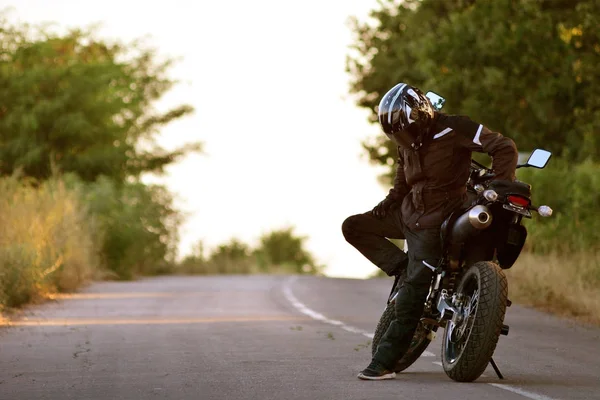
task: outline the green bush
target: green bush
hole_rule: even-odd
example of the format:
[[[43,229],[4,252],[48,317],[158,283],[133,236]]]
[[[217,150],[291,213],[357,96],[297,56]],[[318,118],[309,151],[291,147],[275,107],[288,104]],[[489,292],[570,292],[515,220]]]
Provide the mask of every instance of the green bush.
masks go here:
[[[317,265],[312,255],[304,248],[306,237],[299,237],[294,234],[292,226],[291,227],[275,230],[261,236],[260,241],[260,245],[255,251],[259,268],[266,272],[274,268],[286,270],[292,273],[305,274],[303,273],[315,274],[321,271],[322,267]]]
[[[535,205],[547,204],[554,210],[552,218],[542,218],[536,215],[533,220],[526,223],[529,234],[527,249],[539,253],[551,253],[555,252],[568,253],[595,252],[600,249],[600,220],[597,216],[600,209],[600,165],[589,161],[576,164],[557,158],[552,158],[546,168],[542,170],[530,168],[518,169],[518,178],[532,185],[533,201]]]
[[[220,245],[212,251],[208,259],[204,254],[204,247],[202,242],[198,242],[195,246],[191,254],[185,257],[177,267],[177,272],[188,274],[248,274],[256,272],[256,262],[248,246],[234,237],[226,243]]]
[[[177,264],[176,272],[186,274],[204,274],[208,273],[206,266],[207,262],[206,258],[204,254],[204,245],[202,241],[198,241],[193,247],[191,253],[189,254],[182,260]]]
[[[258,248],[252,249],[234,237],[229,242],[219,245],[206,256],[202,242],[198,242],[191,253],[180,262],[177,267],[177,272],[192,274],[237,274],[270,273],[315,274],[320,273],[323,267],[316,264],[313,257],[304,247],[305,237],[298,237],[293,232],[293,228],[289,227],[267,233],[261,236]]]
[[[177,229],[181,221],[181,214],[172,207],[173,197],[162,185],[145,185],[139,182],[133,182],[118,184],[108,178],[100,177],[96,182],[89,184],[79,184],[79,189],[89,209],[90,216],[97,221],[101,234],[99,238],[102,260],[107,269],[113,273],[114,277],[121,279],[131,279],[139,275],[148,275],[172,272],[176,250],[178,235]]]

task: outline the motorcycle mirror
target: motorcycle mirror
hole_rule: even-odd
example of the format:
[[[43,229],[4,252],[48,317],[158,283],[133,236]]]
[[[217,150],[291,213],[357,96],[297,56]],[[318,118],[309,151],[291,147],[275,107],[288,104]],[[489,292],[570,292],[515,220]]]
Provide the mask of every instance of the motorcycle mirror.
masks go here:
[[[546,150],[540,149],[535,149],[530,156],[526,163],[526,166],[529,166],[542,169],[546,166],[548,162],[551,157],[552,153]]]
[[[444,98],[437,94],[431,91],[428,91],[425,96],[428,98],[433,107],[436,111],[440,111],[442,108],[445,102],[445,98]]]

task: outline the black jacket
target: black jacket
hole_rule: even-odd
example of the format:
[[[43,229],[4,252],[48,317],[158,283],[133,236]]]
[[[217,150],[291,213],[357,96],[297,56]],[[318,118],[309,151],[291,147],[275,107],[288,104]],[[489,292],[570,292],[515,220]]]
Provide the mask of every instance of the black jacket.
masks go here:
[[[398,147],[398,157],[396,174],[393,187],[387,196],[402,204],[401,209],[403,222],[411,229],[421,229],[439,227],[450,212],[462,204],[466,198],[466,183],[469,176],[472,151],[489,153],[493,161],[492,168],[496,175],[495,179],[514,180],[518,156],[516,146],[511,139],[494,132],[465,116],[458,116],[436,113],[434,122],[424,139],[422,147],[416,151],[411,149]]]

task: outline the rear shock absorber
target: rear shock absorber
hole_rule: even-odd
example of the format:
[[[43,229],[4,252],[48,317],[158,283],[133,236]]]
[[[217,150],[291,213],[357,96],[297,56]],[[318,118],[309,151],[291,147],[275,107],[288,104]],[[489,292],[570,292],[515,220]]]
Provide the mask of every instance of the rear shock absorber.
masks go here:
[[[453,294],[456,281],[458,273],[456,272],[451,272],[445,277],[445,281],[443,287],[447,289],[448,294],[451,295]]]

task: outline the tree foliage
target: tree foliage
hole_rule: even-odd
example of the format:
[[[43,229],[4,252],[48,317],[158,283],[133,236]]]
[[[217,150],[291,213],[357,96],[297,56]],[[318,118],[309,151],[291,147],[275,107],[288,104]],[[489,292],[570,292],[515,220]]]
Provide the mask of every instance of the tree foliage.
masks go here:
[[[183,105],[164,112],[157,112],[155,102],[176,83],[167,76],[167,70],[172,65],[172,60],[161,61],[154,49],[144,47],[138,42],[129,44],[113,43],[96,38],[93,31],[73,30],[61,36],[46,29],[24,25],[12,26],[0,14],[0,174],[9,175],[18,168],[27,176],[43,180],[51,176],[53,167],[65,172],[74,172],[86,181],[93,181],[99,176],[104,175],[119,183],[130,177],[138,177],[144,172],[161,173],[164,167],[190,151],[199,149],[199,144],[193,143],[172,151],[167,151],[156,144],[155,135],[161,127],[191,112],[192,106]]]
[[[380,0],[379,8],[371,12],[372,22],[353,21],[354,42],[353,53],[347,58],[347,68],[352,77],[351,91],[356,94],[358,105],[372,110],[371,121],[376,122],[376,107],[382,95],[397,82],[407,82],[426,90],[433,90],[447,98],[446,112],[464,114],[514,139],[520,150],[528,151],[536,147],[543,147],[569,159],[591,158],[600,159],[600,140],[596,133],[600,127],[600,33],[600,2],[596,0],[467,0],[448,1],[428,0]],[[381,136],[363,143],[373,162],[392,165],[396,150]]]
[[[292,269],[296,273],[318,273],[322,267],[317,265],[313,257],[305,248],[305,243],[306,237],[297,236],[291,227],[271,231],[261,236],[259,246],[255,252],[259,266],[265,271],[273,267],[287,267]]]
[[[70,177],[71,184],[78,188],[91,219],[93,218],[98,228],[95,240],[99,245],[102,263],[120,279],[130,279],[140,275],[170,272],[170,269],[175,262],[176,248],[178,241],[178,228],[182,220],[182,214],[173,207],[173,196],[161,185],[145,185],[138,182],[119,184],[103,176],[93,183],[79,183],[75,177]]]
[[[79,195],[88,219],[94,222],[94,242],[98,247],[98,259],[116,277],[127,279],[143,274],[169,272],[174,263],[181,215],[173,206],[173,197],[164,186],[142,184],[140,178],[143,173],[162,173],[165,167],[190,151],[200,150],[200,144],[192,143],[171,151],[161,148],[156,141],[156,136],[162,127],[192,112],[192,106],[183,105],[160,112],[156,104],[175,83],[167,74],[173,60],[160,58],[155,50],[138,41],[126,44],[99,39],[92,30],[75,29],[59,35],[48,28],[9,24],[5,15],[0,14],[0,175],[15,175],[42,186],[51,178],[62,176]]]

